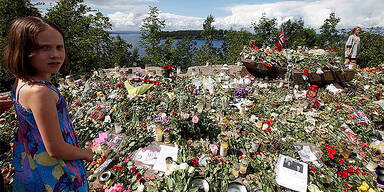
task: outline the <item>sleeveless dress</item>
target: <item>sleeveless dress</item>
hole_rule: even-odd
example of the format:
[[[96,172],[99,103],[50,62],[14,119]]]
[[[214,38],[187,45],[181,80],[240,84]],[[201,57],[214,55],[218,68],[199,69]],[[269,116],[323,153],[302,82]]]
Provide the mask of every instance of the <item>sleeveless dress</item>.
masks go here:
[[[62,192],[77,191],[81,192],[85,191],[89,191],[88,186],[85,168],[82,160],[59,160],[49,156],[43,142],[33,115],[31,111],[27,110],[18,103],[20,89],[27,84],[23,83],[17,91],[16,97],[12,89],[11,96],[15,109],[19,123],[13,147],[13,163],[15,170],[13,185],[13,191],[21,192],[24,191],[34,191],[38,192],[45,191]],[[58,90],[50,83],[43,81],[35,81],[33,82],[43,84],[58,94],[59,99],[56,105],[59,122],[64,141],[79,148],[79,141],[76,135],[72,124],[68,116],[65,100]]]

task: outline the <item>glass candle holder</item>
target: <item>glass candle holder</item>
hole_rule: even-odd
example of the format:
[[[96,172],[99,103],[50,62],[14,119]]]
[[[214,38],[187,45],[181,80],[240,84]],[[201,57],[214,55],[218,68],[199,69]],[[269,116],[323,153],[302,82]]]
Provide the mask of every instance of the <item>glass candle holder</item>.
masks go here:
[[[240,164],[240,171],[239,169],[240,174],[244,174],[243,175],[247,172],[248,162],[247,160],[243,159]]]
[[[75,86],[74,79],[72,75],[67,75],[65,78],[66,84],[71,87],[74,87]]]
[[[228,137],[226,137],[222,138],[222,139],[220,147],[220,156],[221,156],[223,157],[227,155],[228,149]]]
[[[170,169],[172,165],[173,161],[172,157],[166,157],[165,162],[166,160],[166,169],[167,171],[170,170]]]
[[[156,141],[157,142],[161,142],[163,138],[163,132],[161,128],[156,128],[155,134],[156,134],[155,142]]]
[[[237,162],[233,162],[232,169],[232,175],[236,178],[239,176],[240,164]]]
[[[169,143],[171,142],[171,136],[169,132],[168,131],[163,133],[165,134],[163,135],[164,137],[164,143],[168,144]]]

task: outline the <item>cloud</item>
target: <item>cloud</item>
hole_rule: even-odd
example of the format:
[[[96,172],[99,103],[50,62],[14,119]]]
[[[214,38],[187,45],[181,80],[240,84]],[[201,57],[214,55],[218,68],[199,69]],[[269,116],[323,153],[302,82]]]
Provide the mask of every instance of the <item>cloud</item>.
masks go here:
[[[357,25],[363,27],[373,27],[375,26],[384,27],[384,1],[382,0],[354,0],[312,0],[298,1],[282,1],[271,3],[259,3],[241,4],[224,7],[215,7],[211,9],[224,10],[228,12],[228,16],[220,17],[215,17],[215,22],[212,24],[218,29],[227,29],[231,28],[238,29],[244,28],[247,29],[251,28],[251,24],[259,21],[264,12],[267,18],[276,18],[279,25],[289,19],[297,19],[302,18],[305,25],[314,28],[319,28],[329,16],[330,13],[335,12],[336,16],[341,18],[338,28],[350,28]],[[156,6],[162,2],[158,0],[85,0],[85,3],[90,7],[98,9],[111,19],[110,20],[113,25],[113,30],[139,30],[142,20],[146,17],[149,10],[148,5]],[[162,12],[160,9],[160,18],[166,21],[166,30],[201,29],[205,18],[177,15],[171,12]],[[31,0],[34,2],[55,2],[52,0]]]
[[[134,9],[138,8],[142,10],[143,10],[143,7],[147,7],[149,5],[153,5],[159,2],[159,0],[106,0],[85,0],[85,3],[91,7],[102,9],[113,10],[121,11],[124,10],[124,12],[128,10],[126,9]]]
[[[160,13],[159,16],[162,20],[165,20],[166,30],[197,30],[202,29],[202,25],[205,19],[206,18],[192,17],[177,15],[169,13]]]
[[[253,23],[258,21],[262,16],[262,13],[265,13],[267,18],[276,18],[279,25],[280,24],[290,19],[302,18],[306,26],[309,26],[314,28],[318,28],[323,24],[325,19],[328,18],[330,13],[335,12],[336,17],[342,18],[337,26],[343,28],[352,27],[358,25],[364,27],[368,27],[377,26],[384,27],[384,2],[381,0],[365,0],[363,4],[360,0],[319,0],[317,1],[283,1],[274,3],[256,4],[237,5],[230,7],[224,8],[232,14],[225,17],[217,18],[215,24],[218,26],[229,26],[233,25],[238,26],[249,26]]]

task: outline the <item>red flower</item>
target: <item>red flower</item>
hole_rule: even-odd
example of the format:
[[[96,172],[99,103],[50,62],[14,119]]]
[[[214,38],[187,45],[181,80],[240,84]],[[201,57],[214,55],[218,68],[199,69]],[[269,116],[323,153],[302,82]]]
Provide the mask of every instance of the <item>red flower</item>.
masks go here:
[[[308,69],[304,69],[304,75],[308,76],[309,72]]]
[[[367,172],[363,172],[363,176],[367,176],[369,174]]]
[[[189,148],[192,149],[195,147],[192,145],[190,145]]]
[[[343,171],[342,173],[342,177],[345,178],[348,176],[348,172],[347,171]]]
[[[134,167],[133,167],[130,169],[131,173],[134,173],[138,170]]]
[[[99,113],[97,117],[97,120],[99,120],[103,118],[104,116],[104,114],[103,113]]]
[[[198,159],[195,155],[194,158],[192,161],[192,165],[193,167],[197,167],[198,165]]]
[[[316,173],[317,170],[315,168],[311,168],[311,171],[315,173]]]
[[[336,155],[337,154],[335,149],[331,148],[327,148],[329,159],[330,157],[333,161],[334,157],[334,155]]]
[[[342,158],[338,159],[338,160],[340,164],[341,166],[342,164],[342,163],[347,159],[343,158]]]
[[[275,122],[271,119],[269,119],[269,120],[265,122],[268,126],[272,126],[274,123]]]
[[[73,104],[76,106],[80,105],[80,101],[78,100]]]
[[[357,168],[356,170],[355,168],[355,172],[358,176],[361,172],[361,169]]]
[[[340,171],[337,171],[337,176],[340,177],[342,175]]]
[[[354,171],[355,171],[353,167],[350,167],[346,170],[350,173],[354,173]]]

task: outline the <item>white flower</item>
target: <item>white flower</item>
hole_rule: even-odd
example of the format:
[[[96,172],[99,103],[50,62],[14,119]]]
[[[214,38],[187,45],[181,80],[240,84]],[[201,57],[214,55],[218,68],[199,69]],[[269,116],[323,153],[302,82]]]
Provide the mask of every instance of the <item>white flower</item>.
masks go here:
[[[138,192],[143,192],[145,187],[143,184],[140,184],[137,189]]]
[[[108,114],[107,116],[105,116],[103,123],[111,123],[111,118]]]
[[[268,124],[264,123],[262,127],[262,130],[265,130],[269,127]]]
[[[256,122],[257,118],[255,115],[251,115],[250,119],[248,120],[251,122]]]
[[[167,116],[166,113],[161,113],[161,117],[163,120],[166,119]]]
[[[184,170],[188,168],[188,164],[186,163],[180,163],[182,164],[178,165],[178,170]]]
[[[193,173],[195,169],[193,166],[190,166],[188,170],[188,173]]]

